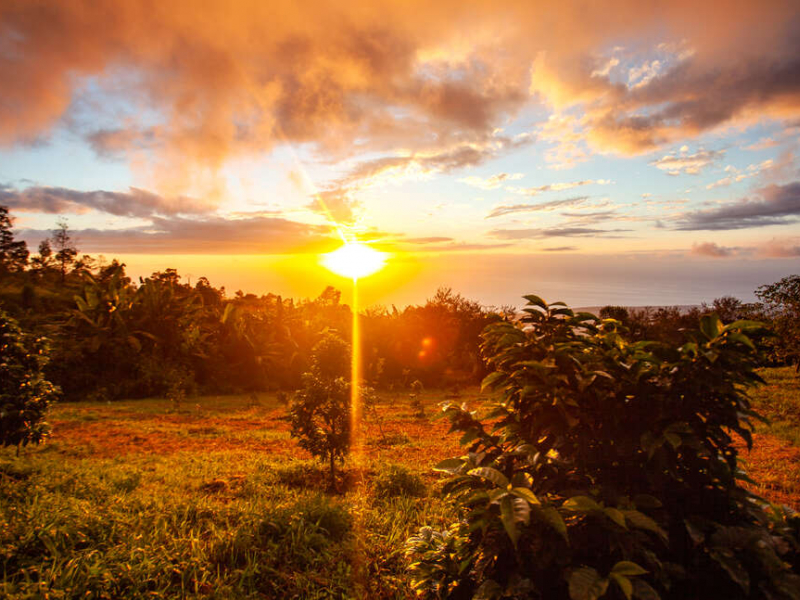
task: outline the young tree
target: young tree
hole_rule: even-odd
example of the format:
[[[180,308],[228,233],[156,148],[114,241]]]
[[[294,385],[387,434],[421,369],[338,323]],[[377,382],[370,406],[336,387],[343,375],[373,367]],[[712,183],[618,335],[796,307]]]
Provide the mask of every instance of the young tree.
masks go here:
[[[350,383],[345,378],[348,370],[350,354],[349,345],[335,334],[329,332],[314,346],[311,370],[302,376],[302,386],[296,393],[289,407],[289,415],[291,419],[291,436],[299,439],[299,445],[313,455],[329,463],[331,488],[336,487],[336,460],[343,462],[350,449],[351,431]]]
[[[453,429],[462,433],[467,454],[441,462],[436,470],[452,474],[444,489],[460,508],[460,519],[444,532],[425,527],[407,543],[416,591],[424,598],[546,599],[551,600],[729,598],[800,598],[800,578],[791,570],[798,567],[797,543],[786,520],[766,512],[764,502],[744,488],[733,434],[752,446],[752,422],[759,417],[751,408],[746,389],[758,381],[758,355],[750,335],[759,333],[759,325],[745,320],[723,325],[716,315],[707,315],[681,345],[626,341],[613,321],[603,322],[585,313],[576,315],[561,303],[549,305],[536,296],[529,296],[522,324],[503,322],[486,329],[482,348],[493,370],[483,383],[499,395],[482,419],[460,406],[444,407]]]
[[[69,233],[69,228],[66,220],[60,219],[57,223],[57,229],[53,231],[52,243],[55,248],[55,259],[59,267],[60,275],[62,285],[65,281],[66,275],[69,266],[73,264],[78,253],[78,249]]]
[[[0,206],[0,275],[12,272],[18,272],[24,270],[28,262],[29,252],[25,241],[15,241],[12,228],[13,222],[8,212],[8,208],[4,206]]]
[[[43,368],[48,358],[46,343],[41,339],[33,339],[23,334],[15,320],[0,310],[0,446],[17,446],[18,452],[20,447],[28,444],[41,442],[48,433],[48,427],[44,420],[46,411],[51,401],[55,399],[57,389],[43,376]]]

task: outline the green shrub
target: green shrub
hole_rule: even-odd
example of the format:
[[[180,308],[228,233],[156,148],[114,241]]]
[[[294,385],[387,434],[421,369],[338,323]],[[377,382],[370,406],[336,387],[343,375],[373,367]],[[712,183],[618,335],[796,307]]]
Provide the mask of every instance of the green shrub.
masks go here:
[[[373,481],[373,485],[375,496],[381,498],[404,496],[421,497],[426,494],[426,487],[420,477],[401,465],[391,465],[386,468],[381,470]]]
[[[585,600],[600,598],[799,598],[800,582],[786,561],[797,561],[797,543],[786,517],[766,511],[764,502],[740,486],[741,473],[732,436],[739,435],[750,447],[752,424],[759,417],[751,408],[746,389],[760,380],[754,370],[759,357],[748,335],[758,333],[759,323],[740,321],[724,326],[716,315],[705,316],[680,346],[648,342],[628,343],[615,320],[600,321],[591,314],[575,314],[561,303],[549,305],[536,296],[529,296],[522,323],[502,322],[489,327],[483,334],[483,352],[493,370],[483,384],[499,393],[482,418],[462,407],[446,406],[444,410],[468,450],[464,456],[443,461],[437,469],[452,474],[444,489],[460,508],[462,518],[443,532],[424,527],[406,545],[415,589],[425,598],[533,598]]]
[[[44,376],[42,370],[48,360],[47,347],[43,339],[34,339],[23,334],[16,321],[0,310],[0,446],[24,446],[30,443],[40,443],[48,434],[48,426],[44,420],[48,406],[56,397],[56,389]]]

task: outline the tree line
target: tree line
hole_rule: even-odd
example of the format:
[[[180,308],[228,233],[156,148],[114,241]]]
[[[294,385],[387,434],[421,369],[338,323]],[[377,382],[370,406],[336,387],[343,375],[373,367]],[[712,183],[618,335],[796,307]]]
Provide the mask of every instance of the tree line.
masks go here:
[[[49,343],[50,360],[44,368],[47,379],[60,388],[64,400],[111,399],[156,396],[179,398],[195,394],[297,389],[313,362],[313,348],[331,332],[350,343],[352,312],[341,300],[341,293],[329,286],[317,298],[297,300],[270,293],[259,296],[239,291],[230,296],[201,276],[193,285],[184,282],[176,269],[166,269],[134,282],[120,261],[102,262],[79,251],[64,220],[32,255],[25,242],[15,239],[8,208],[0,207],[0,307],[24,332]],[[362,348],[365,381],[379,390],[407,388],[419,380],[425,387],[456,387],[477,383],[489,372],[480,353],[481,333],[487,325],[514,317],[513,309],[487,307],[442,287],[422,306],[370,308],[361,314]],[[630,338],[674,341],[705,312],[717,311],[725,323],[742,317],[767,321],[781,333],[771,343],[773,361],[797,362],[800,276],[758,289],[762,302],[746,305],[733,298],[722,298],[687,313],[668,308],[651,311],[630,311],[621,307],[604,307],[600,316],[618,319],[630,332]]]

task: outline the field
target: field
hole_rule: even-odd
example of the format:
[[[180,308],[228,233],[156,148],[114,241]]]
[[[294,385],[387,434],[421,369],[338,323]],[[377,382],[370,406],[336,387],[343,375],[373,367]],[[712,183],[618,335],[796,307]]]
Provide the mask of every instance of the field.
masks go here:
[[[363,451],[349,461],[335,491],[326,493],[325,471],[290,439],[285,407],[272,395],[193,398],[177,405],[164,400],[63,404],[52,410],[53,437],[42,447],[24,450],[18,459],[11,448],[0,453],[0,557],[3,573],[0,596],[10,598],[160,598],[164,597],[265,598],[402,598],[413,597],[404,579],[403,541],[421,524],[440,526],[453,520],[451,509],[436,495],[442,480],[430,470],[437,461],[460,453],[457,437],[446,435],[448,423],[432,418],[444,400],[481,404],[476,389],[448,398],[443,392],[423,393],[425,416],[415,415],[407,395],[383,395],[367,419]],[[758,492],[773,501],[800,507],[800,378],[789,369],[765,369],[766,384],[753,397],[772,424],[760,426],[753,453],[742,452]]]

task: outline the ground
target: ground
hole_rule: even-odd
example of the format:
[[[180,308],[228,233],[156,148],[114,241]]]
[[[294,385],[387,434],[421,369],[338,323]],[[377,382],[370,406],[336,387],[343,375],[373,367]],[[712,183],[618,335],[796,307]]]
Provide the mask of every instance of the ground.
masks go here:
[[[339,493],[325,493],[325,471],[291,440],[285,408],[274,395],[202,397],[176,405],[164,400],[64,404],[54,408],[50,420],[54,430],[50,441],[15,458],[11,448],[0,453],[0,562],[3,572],[0,596],[11,598],[45,598],[274,597],[323,598],[333,597],[412,598],[403,575],[402,542],[422,524],[437,526],[453,521],[449,507],[435,494],[442,481],[431,469],[438,460],[460,454],[457,435],[447,435],[448,422],[433,417],[442,401],[481,403],[476,389],[456,395],[434,392],[421,394],[426,415],[417,415],[407,394],[382,395],[376,409],[367,412],[363,453],[353,459],[338,483]],[[800,378],[789,369],[769,369],[762,372],[768,383],[754,394],[755,404],[774,421],[759,427],[752,452],[741,449],[757,492],[775,502],[800,507]]]

